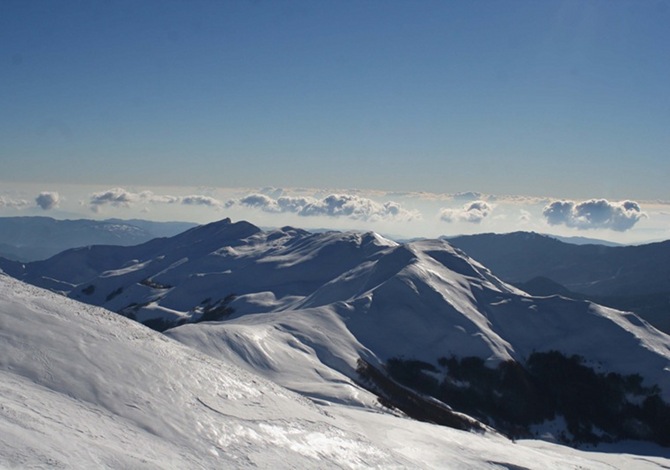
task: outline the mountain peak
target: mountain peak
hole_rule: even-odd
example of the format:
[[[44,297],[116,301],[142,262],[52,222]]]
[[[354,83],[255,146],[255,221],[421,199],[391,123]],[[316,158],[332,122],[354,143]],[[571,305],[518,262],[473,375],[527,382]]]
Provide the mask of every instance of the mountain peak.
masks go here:
[[[218,221],[195,227],[178,236],[178,237],[193,238],[199,240],[208,239],[212,237],[222,238],[224,240],[241,240],[256,234],[263,230],[247,221],[232,222],[230,218],[225,218]]]

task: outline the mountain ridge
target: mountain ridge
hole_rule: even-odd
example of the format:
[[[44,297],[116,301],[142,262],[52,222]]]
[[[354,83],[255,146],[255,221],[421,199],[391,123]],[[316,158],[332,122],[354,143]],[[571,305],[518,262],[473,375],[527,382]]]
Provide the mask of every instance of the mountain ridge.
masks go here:
[[[481,234],[451,238],[450,242],[490,268],[496,275],[507,282],[532,288],[540,283],[536,279],[548,279],[555,283],[553,291],[546,282],[535,292],[545,294],[565,294],[587,299],[615,308],[633,311],[663,331],[670,332],[670,241],[659,242],[644,245],[611,247],[600,245],[574,245],[557,240],[549,236],[526,232],[516,232],[507,234]]]
[[[585,301],[556,296],[536,298],[498,279],[490,270],[443,240],[428,240],[399,245],[374,233],[330,232],[315,234],[289,227],[267,232],[247,223],[222,220],[167,239],[155,240],[135,248],[107,247],[68,251],[49,261],[25,265],[24,278],[47,285],[58,279],[58,270],[67,267],[69,277],[81,266],[88,274],[86,280],[70,286],[69,297],[104,307],[147,324],[159,321],[169,336],[215,357],[221,357],[313,398],[370,407],[369,398],[359,393],[359,360],[381,368],[397,356],[437,364],[442,357],[480,357],[490,368],[511,360],[523,364],[533,352],[554,350],[584,357],[590,366],[605,373],[640,374],[645,384],[659,386],[662,398],[670,400],[670,338],[630,313],[620,312]],[[103,249],[105,259],[117,266],[95,273],[98,251]],[[54,263],[47,280],[39,274],[48,263]]]
[[[22,217],[0,217],[0,256],[16,261],[27,262],[46,259],[67,249],[84,246],[104,244],[126,246],[140,244],[155,238],[173,236],[197,224],[182,222],[159,222],[137,219],[128,220],[116,219],[97,220],[85,219],[71,219],[62,220],[41,216],[26,216]]]

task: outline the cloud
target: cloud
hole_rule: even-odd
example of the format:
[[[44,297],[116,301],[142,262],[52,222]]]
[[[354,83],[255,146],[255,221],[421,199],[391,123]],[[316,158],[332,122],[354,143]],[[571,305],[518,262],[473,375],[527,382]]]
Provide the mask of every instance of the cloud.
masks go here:
[[[218,207],[222,205],[222,203],[213,197],[201,195],[191,195],[180,198],[180,203],[186,205],[199,205],[211,207]]]
[[[113,188],[106,191],[92,194],[90,197],[89,204],[93,211],[98,212],[103,205],[111,205],[117,207],[130,207],[131,204],[138,201],[141,197],[141,195],[127,191],[122,188]]]
[[[417,199],[429,201],[453,201],[457,203],[463,203],[478,201],[485,201],[489,203],[511,204],[522,205],[545,205],[553,200],[553,198],[535,196],[507,194],[488,194],[476,191],[463,191],[465,192],[447,193],[415,192],[385,192],[383,195],[390,198]]]
[[[226,207],[230,207],[237,204],[249,207],[256,208],[269,212],[279,212],[276,200],[269,196],[262,194],[254,193],[237,200],[233,199],[226,202]]]
[[[331,194],[322,198],[308,197],[282,196],[275,199],[265,194],[254,193],[239,199],[230,200],[226,203],[227,207],[238,205],[259,209],[265,212],[274,213],[291,213],[306,217],[314,216],[339,217],[368,221],[391,220],[415,220],[421,217],[418,212],[406,210],[398,203],[391,201],[380,203],[364,197],[350,194]]]
[[[103,192],[91,194],[89,198],[89,207],[95,212],[99,212],[103,206],[108,205],[116,207],[124,207],[128,208],[137,203],[154,204],[181,204],[195,206],[221,207],[222,203],[216,199],[208,196],[200,195],[177,196],[169,195],[157,195],[150,191],[144,191],[139,193],[135,193],[121,188],[114,188]]]
[[[550,225],[565,225],[569,227],[580,229],[611,229],[617,231],[625,231],[630,229],[641,219],[647,217],[637,202],[631,201],[610,202],[604,199],[593,199],[581,202],[561,200],[552,202],[544,208],[543,215]]]
[[[458,209],[445,208],[441,210],[439,214],[441,220],[450,223],[460,221],[460,222],[479,223],[491,214],[493,207],[484,201],[479,200],[465,204],[462,208]]]
[[[29,201],[22,199],[17,199],[7,198],[3,196],[0,196],[0,208],[7,208],[22,209],[31,206],[31,204]]]
[[[146,202],[154,204],[175,204],[183,202],[183,198],[177,196],[167,195],[158,195],[154,194],[150,191],[145,191],[139,194],[139,201]]]
[[[466,192],[460,192],[452,194],[451,198],[456,201],[470,202],[473,201],[481,201],[484,196],[482,193],[473,191],[468,191]]]
[[[284,194],[284,190],[282,188],[270,187],[267,187],[260,189],[259,193],[269,196],[269,197],[276,198],[280,197]]]
[[[502,204],[514,204],[523,206],[536,205],[547,204],[552,201],[552,198],[546,197],[533,196],[521,195],[488,195],[486,200],[490,202],[494,202]]]
[[[35,199],[36,204],[44,210],[49,210],[54,208],[58,206],[60,199],[59,193],[55,192],[41,192]]]

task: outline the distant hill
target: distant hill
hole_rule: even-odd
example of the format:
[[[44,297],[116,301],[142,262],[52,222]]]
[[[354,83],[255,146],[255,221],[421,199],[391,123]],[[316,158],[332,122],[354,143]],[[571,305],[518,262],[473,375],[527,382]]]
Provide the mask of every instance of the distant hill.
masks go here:
[[[585,298],[620,309],[634,311],[662,330],[670,333],[670,241],[634,246],[621,246],[615,247],[591,244],[577,245],[560,241],[550,236],[529,232],[515,232],[507,234],[484,234],[460,236],[449,239],[449,243],[465,252],[488,267],[499,277],[537,295],[577,293],[571,297]],[[549,288],[547,280],[553,281],[554,289]]]
[[[573,236],[567,237],[555,235],[547,235],[549,236],[563,242],[578,245],[601,245],[614,247],[615,246],[625,246],[622,244],[613,242],[606,240],[577,236]]]
[[[111,219],[100,221],[86,219],[74,220],[58,220],[48,217],[1,217],[0,222],[0,257],[12,260],[25,262],[46,259],[69,248],[94,245],[115,245],[128,246],[143,243],[157,237],[170,237],[191,228],[197,224],[182,222],[157,222],[142,220],[129,220]]]

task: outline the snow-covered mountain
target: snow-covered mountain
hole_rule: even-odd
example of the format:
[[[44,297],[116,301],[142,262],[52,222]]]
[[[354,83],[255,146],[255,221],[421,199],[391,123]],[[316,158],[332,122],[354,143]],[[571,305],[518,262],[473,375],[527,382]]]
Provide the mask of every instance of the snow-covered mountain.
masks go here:
[[[436,366],[442,358],[480,357],[492,368],[508,360],[523,365],[534,352],[559,351],[567,357],[578,355],[598,373],[639,374],[645,387],[658,387],[658,397],[670,402],[670,338],[632,314],[558,296],[533,297],[497,279],[489,270],[441,240],[397,244],[372,233],[310,233],[291,227],[265,232],[246,222],[233,223],[228,219],[193,229],[170,239],[155,240],[135,247],[95,247],[67,251],[47,261],[29,264],[13,274],[33,283],[65,292],[72,298],[104,307],[160,329],[172,328],[166,334],[215,358],[221,358],[312,398],[372,408],[377,405],[373,396],[361,389],[361,361],[381,369],[393,358],[416,360]]]
[[[455,237],[448,239],[449,243],[461,249],[488,267],[503,280],[543,294],[561,294],[566,291],[572,292],[571,296],[586,298],[600,304],[623,310],[633,311],[662,331],[670,334],[670,241],[633,246],[606,246],[602,244],[574,244],[562,239],[530,232],[516,232],[504,234],[480,234]]]
[[[662,468],[668,463],[667,456],[642,456],[623,453],[623,448],[608,448],[605,453],[585,452],[540,441],[512,442],[492,432],[475,434],[397,417],[385,411],[314,402],[227,362],[203,354],[111,312],[83,304],[0,275],[0,468],[447,468],[470,469],[521,468],[565,469]],[[659,453],[659,448],[645,448],[646,452]]]

